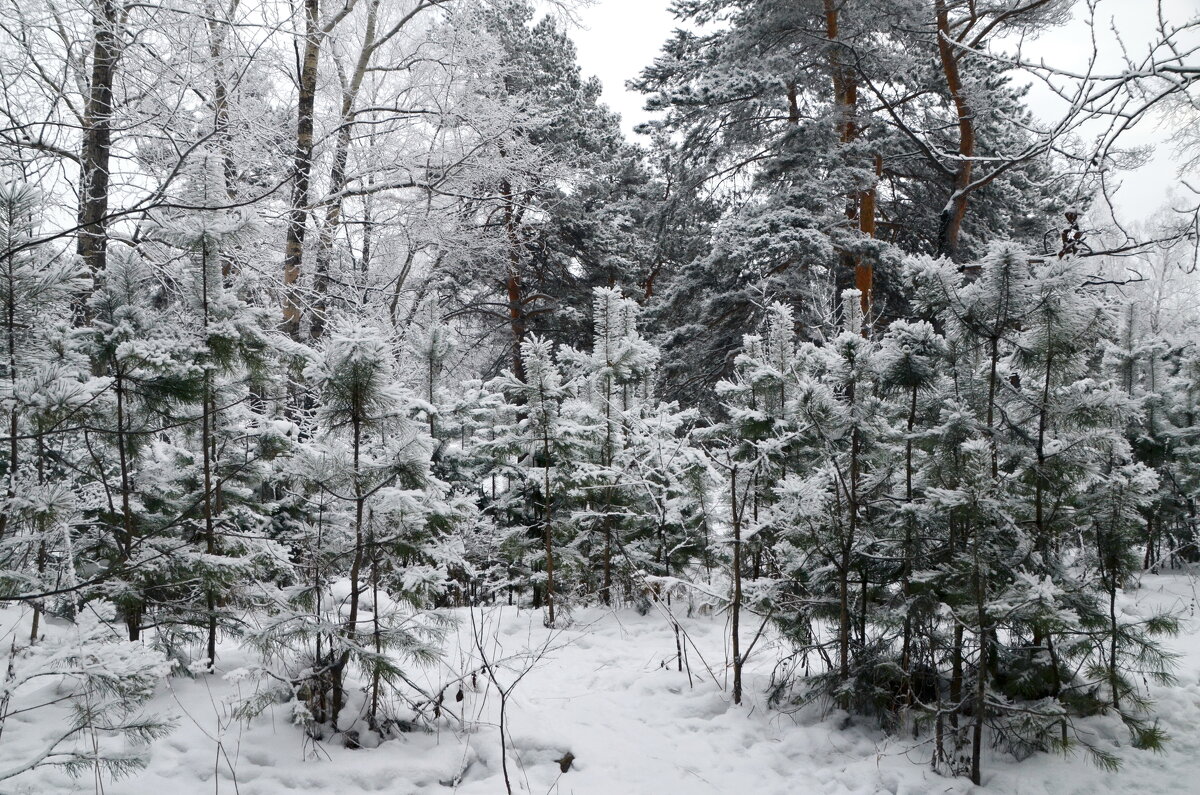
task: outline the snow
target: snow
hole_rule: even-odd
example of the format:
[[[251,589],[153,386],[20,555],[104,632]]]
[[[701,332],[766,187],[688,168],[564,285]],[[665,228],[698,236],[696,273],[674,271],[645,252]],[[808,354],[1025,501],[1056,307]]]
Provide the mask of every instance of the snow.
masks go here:
[[[765,694],[780,648],[760,643],[746,668],[746,703],[735,707],[727,691],[727,626],[724,616],[677,616],[687,644],[691,673],[677,671],[675,635],[664,608],[657,604],[644,616],[630,610],[577,609],[558,631],[543,628],[541,612],[505,607],[453,611],[459,621],[439,665],[410,674],[429,693],[445,685],[445,713],[433,731],[408,731],[383,742],[363,733],[359,749],[346,748],[339,738],[314,743],[292,722],[289,704],[274,705],[247,724],[233,717],[233,704],[257,685],[243,673],[256,662],[231,641],[221,648],[218,674],[167,679],[152,702],[152,712],[177,717],[176,731],[152,745],[148,769],[101,787],[87,774],[74,779],[58,768],[40,768],[0,784],[3,793],[105,792],[111,795],[218,793],[273,795],[280,793],[503,793],[498,694],[479,670],[481,645],[501,685],[513,684],[507,705],[508,765],[513,792],[609,795],[619,793],[656,795],[840,793],[1008,793],[1057,795],[1140,792],[1189,793],[1200,790],[1200,620],[1197,616],[1197,579],[1193,573],[1169,572],[1143,577],[1140,588],[1124,596],[1122,610],[1139,615],[1168,606],[1183,615],[1184,632],[1170,643],[1180,657],[1176,685],[1151,687],[1155,714],[1170,738],[1163,754],[1133,749],[1119,720],[1102,716],[1084,721],[1095,742],[1122,758],[1121,770],[1107,774],[1080,753],[1069,757],[1040,754],[1020,762],[993,752],[984,762],[984,786],[974,789],[966,779],[947,779],[929,770],[929,745],[920,738],[886,736],[863,722],[813,706],[786,712],[767,707]],[[11,716],[0,740],[0,768],[12,768],[47,741],[52,725],[46,709]],[[27,632],[28,619],[12,608],[3,614],[5,628]],[[558,763],[569,752],[575,758],[565,774]],[[757,622],[746,622],[747,643],[757,629]],[[455,699],[461,677],[463,699]]]

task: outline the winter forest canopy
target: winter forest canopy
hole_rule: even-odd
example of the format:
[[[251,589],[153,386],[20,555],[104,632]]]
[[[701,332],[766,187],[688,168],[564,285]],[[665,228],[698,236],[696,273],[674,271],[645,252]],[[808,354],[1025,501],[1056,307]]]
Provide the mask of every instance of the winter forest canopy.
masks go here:
[[[675,30],[630,85],[651,118],[629,136],[576,58],[579,3],[562,0],[0,0],[0,652],[0,790],[7,792],[516,792],[955,791],[1079,777],[1088,790],[1150,770],[1162,791],[1198,776],[1200,636],[1192,578],[1200,562],[1200,12],[1184,0],[674,0]],[[1114,209],[1124,175],[1166,152],[1159,201],[1132,224]],[[607,737],[660,719],[662,762],[606,764]],[[1077,30],[1080,53],[1059,63],[1035,49],[1041,35]],[[1130,38],[1110,20],[1134,4],[1149,38]],[[824,746],[838,746],[843,779],[824,779]],[[675,745],[671,735],[699,731],[711,745]],[[590,718],[584,705],[591,694],[612,702]]]

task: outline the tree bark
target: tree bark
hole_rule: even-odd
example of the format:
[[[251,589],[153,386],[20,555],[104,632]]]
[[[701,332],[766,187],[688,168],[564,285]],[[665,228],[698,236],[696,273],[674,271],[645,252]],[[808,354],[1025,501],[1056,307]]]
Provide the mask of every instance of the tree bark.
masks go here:
[[[355,512],[354,525],[354,547],[349,576],[350,587],[348,613],[342,632],[348,647],[353,645],[357,629],[361,590],[360,578],[364,558],[363,527],[364,508],[366,497],[363,492],[361,470],[362,417],[356,415],[352,419],[353,438],[352,443]],[[342,653],[333,671],[333,702],[332,715],[333,727],[336,731],[339,714],[344,703],[344,674],[351,652],[347,647]]]
[[[80,161],[80,203],[78,221],[80,228],[77,239],[77,252],[94,278],[103,273],[106,267],[107,222],[110,182],[110,161],[112,137],[113,85],[120,53],[119,31],[121,10],[116,0],[95,0],[92,10],[93,42],[91,57],[91,72],[85,109]]]
[[[863,319],[863,334],[868,335],[874,294],[874,261],[861,253],[856,259],[855,272],[855,287],[860,293],[861,308]],[[877,198],[876,185],[873,184],[868,188],[859,192],[859,229],[864,237],[875,239],[876,235],[876,202]],[[876,182],[882,175],[883,162],[881,155],[875,154],[875,168]]]
[[[216,539],[214,519],[213,458],[213,427],[215,404],[212,392],[212,373],[207,368],[204,374],[201,417],[202,423],[201,440],[204,496],[203,505],[206,552],[210,557],[216,555]],[[207,628],[207,655],[210,670],[215,668],[217,635],[216,592],[211,581],[206,588]],[[201,259],[202,302],[204,346],[208,346],[210,288],[209,280],[210,274],[207,245],[202,244]],[[205,362],[206,369],[210,362]]]
[[[843,62],[839,44],[840,29],[838,4],[836,0],[824,0],[823,5],[825,15],[826,35],[829,42],[828,58],[831,74],[834,101],[837,107],[837,134],[840,143],[845,146],[854,142],[861,131],[857,122],[858,81],[852,69]],[[840,256],[843,266],[854,270],[855,286],[860,292],[860,303],[864,321],[863,333],[866,334],[873,296],[874,272],[873,262],[867,257],[843,251]],[[874,237],[876,228],[876,193],[873,185],[866,189],[851,193],[847,198],[846,218],[858,222],[859,231],[868,237]],[[795,102],[794,87],[789,86],[789,119],[793,124],[799,121]],[[882,160],[876,155],[876,172],[881,174]]]
[[[6,256],[4,260],[4,274],[7,284],[5,305],[8,363],[8,376],[10,393],[15,395],[17,391],[17,351],[16,282],[14,275],[16,264],[14,256]],[[19,464],[19,413],[15,402],[9,406],[8,426],[9,438],[5,496],[7,504],[11,504],[16,495],[16,481]],[[7,531],[9,516],[9,511],[0,511],[0,541],[4,538]],[[14,217],[9,217],[5,225],[10,232],[15,226],[18,220]],[[8,206],[2,209],[15,215],[15,207]],[[5,241],[6,245],[11,245],[11,241]]]
[[[206,6],[207,22],[209,33],[209,53],[213,75],[213,92],[212,105],[214,137],[221,154],[227,193],[232,198],[236,174],[232,150],[232,139],[229,127],[229,92],[224,61],[226,52],[225,43],[227,33],[241,0],[230,0],[226,9],[219,11],[219,4],[211,0]],[[223,263],[222,274],[228,276],[228,263]]]
[[[117,442],[120,476],[122,528],[118,545],[121,564],[126,564],[132,559],[134,535],[134,525],[131,498],[133,487],[130,469],[131,465],[126,434],[126,390],[124,377],[118,363],[114,384],[114,390],[116,398]],[[124,616],[130,641],[140,640],[141,612],[140,606],[126,604],[124,611]]]
[[[941,214],[938,235],[938,254],[952,259],[957,256],[961,229],[967,210],[973,171],[973,159],[976,148],[976,136],[973,114],[965,94],[957,56],[951,38],[949,14],[945,0],[935,0],[936,27],[940,62],[948,90],[955,108],[959,135],[959,162],[951,194]]]
[[[342,216],[344,201],[341,194],[346,184],[346,173],[356,114],[357,99],[372,56],[376,49],[376,28],[380,0],[372,0],[367,5],[363,43],[348,81],[344,84],[338,133],[329,178],[328,192],[332,197],[327,206],[317,249],[314,288],[316,294],[310,334],[313,339],[319,339],[324,332],[327,312],[329,272],[332,263],[334,239]]]
[[[901,667],[904,685],[902,695],[906,707],[911,705],[913,700],[912,679],[912,642],[913,630],[911,597],[912,591],[911,582],[915,559],[914,540],[916,535],[913,516],[909,513],[905,519],[904,559],[902,564],[901,583],[905,605],[901,657]],[[913,386],[910,393],[910,403],[906,426],[905,461],[905,502],[909,507],[913,504],[915,494],[913,480],[914,473],[913,450],[913,433],[917,416],[918,398],[918,388]]]
[[[741,511],[745,506],[739,506],[737,491],[737,470],[736,466],[731,469],[731,500],[733,547],[731,567],[732,588],[731,609],[731,645],[733,669],[733,702],[740,706],[742,698],[742,659],[740,651],[740,610],[742,598],[741,555]]]
[[[501,194],[504,200],[504,222],[507,241],[508,265],[505,282],[505,287],[508,305],[510,330],[512,339],[512,356],[513,374],[523,382],[526,376],[521,348],[527,329],[524,295],[520,272],[521,256],[520,222],[510,181],[506,178],[501,181]],[[501,157],[505,157],[505,152],[501,149]]]
[[[545,601],[547,609],[547,626],[554,627],[556,619],[555,610],[554,566],[553,545],[553,512],[550,477],[551,455],[549,432],[548,427],[543,434],[543,537],[544,544],[546,575]]]
[[[319,58],[322,35],[319,23],[319,0],[304,0],[305,14],[305,31],[303,55],[299,72],[296,137],[292,168],[292,188],[285,242],[283,268],[284,295],[283,318],[283,329],[294,338],[299,339],[303,308],[299,290],[308,215],[309,194],[314,144],[314,114]]]

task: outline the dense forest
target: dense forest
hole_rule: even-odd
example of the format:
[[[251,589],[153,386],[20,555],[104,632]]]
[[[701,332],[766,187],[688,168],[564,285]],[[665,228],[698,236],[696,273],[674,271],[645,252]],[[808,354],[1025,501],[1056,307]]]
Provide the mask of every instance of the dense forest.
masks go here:
[[[460,625],[499,606],[536,611],[545,628],[564,629],[586,610],[656,612],[669,623],[676,647],[666,668],[691,675],[684,611],[726,622],[723,691],[735,707],[752,695],[781,713],[807,705],[921,744],[912,762],[980,784],[992,757],[1081,750],[1106,769],[1121,761],[1086,729],[1095,715],[1118,716],[1126,744],[1152,753],[1172,742],[1156,720],[1153,686],[1173,681],[1176,655],[1163,643],[1187,627],[1175,611],[1134,614],[1122,606],[1140,576],[1200,563],[1200,193],[1200,16],[1145,0],[1153,39],[1106,52],[1104,4],[1066,0],[674,0],[678,28],[632,84],[653,116],[630,137],[576,59],[573,4],[497,0],[3,0],[0,22],[0,575],[6,676],[0,694],[0,788],[47,765],[100,781],[137,775],[176,721],[151,704],[168,681],[224,675],[223,656],[239,659],[239,722],[280,707],[312,742],[363,746],[450,722],[466,681],[501,698],[500,743],[506,741],[503,677],[479,641],[476,667],[431,689],[415,676],[447,655]],[[1162,211],[1130,226],[1113,215],[1120,175],[1150,158],[1128,135],[1139,124],[1172,154],[1180,179],[1164,177]],[[1038,34],[1069,25],[1092,41],[1079,66],[1027,55]],[[49,727],[36,750],[4,751],[14,720]],[[771,674],[743,683],[751,660]]]

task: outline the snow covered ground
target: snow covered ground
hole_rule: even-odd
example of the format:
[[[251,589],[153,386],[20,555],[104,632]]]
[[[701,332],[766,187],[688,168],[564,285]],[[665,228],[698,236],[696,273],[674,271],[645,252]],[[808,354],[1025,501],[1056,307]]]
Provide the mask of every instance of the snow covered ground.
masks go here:
[[[513,792],[588,795],[764,795],[806,793],[966,793],[974,789],[966,780],[944,778],[930,771],[927,744],[886,736],[813,709],[790,715],[767,709],[763,695],[777,651],[761,644],[748,667],[745,704],[735,707],[725,689],[725,619],[701,615],[679,620],[690,639],[691,678],[675,669],[675,634],[662,612],[577,610],[566,628],[552,632],[542,627],[540,613],[506,607],[475,612],[458,611],[459,628],[442,665],[413,675],[430,692],[479,666],[477,634],[501,684],[507,686],[536,659],[536,663],[512,689],[507,708],[508,770]],[[104,792],[110,795],[217,793],[272,795],[283,793],[504,793],[497,693],[484,675],[466,676],[459,701],[457,682],[446,688],[445,714],[437,732],[412,731],[372,748],[348,749],[339,742],[314,743],[290,722],[286,706],[273,707],[246,726],[230,716],[230,703],[247,682],[218,676],[173,677],[153,701],[155,710],[178,717],[177,730],[154,745],[149,768],[131,778],[99,784],[87,775],[75,780],[58,769],[39,769],[0,783],[0,793]],[[1117,774],[1104,772],[1081,754],[1066,758],[1042,754],[1019,763],[998,755],[987,760],[983,792],[1035,794],[1200,792],[1200,619],[1197,615],[1197,584],[1193,575],[1147,575],[1124,604],[1131,612],[1169,605],[1184,614],[1186,631],[1171,644],[1181,655],[1177,685],[1153,688],[1157,714],[1171,741],[1162,755],[1133,749],[1121,724],[1108,717],[1086,723],[1097,744],[1116,751],[1124,763]],[[12,715],[0,740],[0,768],[13,766],[46,741],[45,711]],[[251,661],[231,646],[223,650],[222,669],[227,672]],[[559,764],[568,751],[575,758],[565,774]],[[745,629],[747,642],[758,628],[753,623]]]

